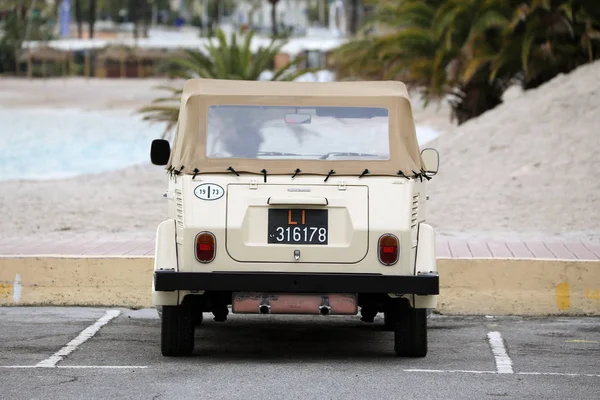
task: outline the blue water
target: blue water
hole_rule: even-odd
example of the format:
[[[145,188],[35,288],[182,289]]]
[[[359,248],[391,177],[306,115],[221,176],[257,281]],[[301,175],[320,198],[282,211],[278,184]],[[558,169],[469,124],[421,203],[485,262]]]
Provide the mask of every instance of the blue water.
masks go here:
[[[149,162],[149,150],[152,139],[161,137],[163,127],[157,124],[153,125],[141,120],[140,116],[120,111],[86,111],[67,109],[0,109],[0,180],[31,179],[48,179],[63,178],[83,174],[104,172],[138,164]]]
[[[64,178],[84,174],[107,172],[149,162],[149,148],[152,140],[161,137],[164,127],[160,124],[151,124],[142,120],[140,116],[129,112],[117,111],[85,111],[73,109],[0,109],[0,180],[40,180]],[[431,128],[417,126],[418,143],[423,144],[437,137],[439,133]]]

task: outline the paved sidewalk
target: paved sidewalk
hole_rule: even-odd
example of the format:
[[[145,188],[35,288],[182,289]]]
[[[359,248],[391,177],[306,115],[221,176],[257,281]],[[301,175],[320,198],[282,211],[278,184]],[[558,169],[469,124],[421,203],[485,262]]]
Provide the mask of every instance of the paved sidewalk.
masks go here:
[[[499,241],[472,241],[448,239],[437,239],[437,258],[500,258],[535,259],[588,260],[593,261],[600,260],[600,245],[582,241],[513,241],[509,242]],[[8,239],[0,240],[0,256],[12,256],[17,255],[34,256],[38,255],[89,256],[127,256],[136,257],[145,256],[149,257],[154,256],[155,239],[143,239],[123,241],[113,241],[107,240],[87,241],[77,238],[71,239],[48,241],[21,241],[17,239]]]

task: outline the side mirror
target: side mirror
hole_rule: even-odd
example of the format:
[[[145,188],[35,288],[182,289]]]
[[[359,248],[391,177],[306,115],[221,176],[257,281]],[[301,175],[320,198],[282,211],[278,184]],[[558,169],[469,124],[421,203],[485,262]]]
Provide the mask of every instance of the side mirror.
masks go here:
[[[421,157],[423,161],[424,165],[424,169],[425,173],[429,176],[433,176],[437,174],[439,167],[439,154],[437,150],[432,148],[426,148],[421,151]]]
[[[171,151],[170,144],[167,140],[163,139],[156,139],[152,141],[150,155],[151,160],[152,164],[156,165],[163,166],[167,164],[169,160]]]

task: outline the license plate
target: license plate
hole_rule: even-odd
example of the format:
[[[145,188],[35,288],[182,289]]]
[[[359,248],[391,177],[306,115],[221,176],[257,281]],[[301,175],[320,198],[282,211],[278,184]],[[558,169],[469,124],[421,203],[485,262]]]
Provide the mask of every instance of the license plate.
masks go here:
[[[283,244],[313,244],[326,245],[328,242],[328,210],[302,209],[268,209],[268,243]]]

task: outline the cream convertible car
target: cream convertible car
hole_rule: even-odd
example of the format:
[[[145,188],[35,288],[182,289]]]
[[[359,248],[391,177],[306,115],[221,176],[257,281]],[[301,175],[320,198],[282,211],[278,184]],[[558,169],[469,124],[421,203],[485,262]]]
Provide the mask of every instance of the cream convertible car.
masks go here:
[[[439,284],[436,266],[434,230],[425,221],[427,180],[438,171],[438,153],[432,149],[419,151],[409,97],[401,82],[351,82],[317,83],[232,81],[195,79],[185,82],[173,148],[166,139],[152,142],[151,159],[155,165],[165,165],[168,171],[168,218],[158,226],[152,294],[153,302],[161,314],[161,349],[164,356],[186,356],[194,351],[194,327],[201,323],[203,312],[212,312],[216,321],[226,321],[230,306],[233,313],[286,314],[355,315],[360,311],[363,321],[370,322],[382,311],[386,326],[395,332],[394,350],[398,356],[423,357],[427,352],[427,312],[436,307]]]

